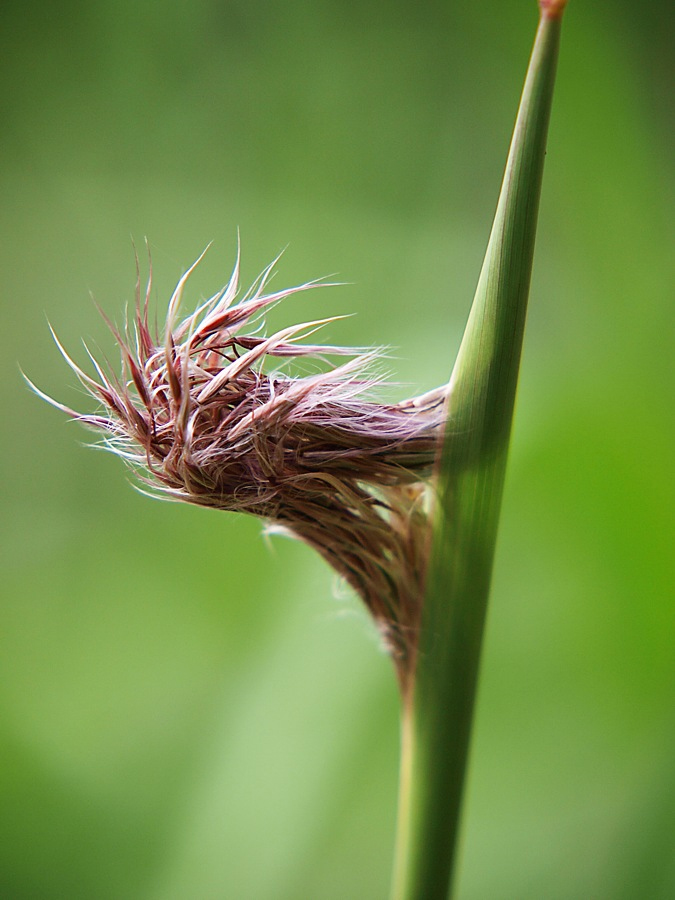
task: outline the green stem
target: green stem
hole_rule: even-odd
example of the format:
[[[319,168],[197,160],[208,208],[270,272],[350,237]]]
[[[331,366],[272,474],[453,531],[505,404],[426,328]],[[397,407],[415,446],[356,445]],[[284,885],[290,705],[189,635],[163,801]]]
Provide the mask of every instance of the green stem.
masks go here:
[[[414,681],[403,701],[403,732],[398,831],[392,900],[446,900],[450,893],[483,633],[527,305],[548,121],[552,97],[563,3],[543,0],[541,17],[526,78],[493,227],[469,320],[451,379],[448,431],[439,462],[433,545],[427,580]]]

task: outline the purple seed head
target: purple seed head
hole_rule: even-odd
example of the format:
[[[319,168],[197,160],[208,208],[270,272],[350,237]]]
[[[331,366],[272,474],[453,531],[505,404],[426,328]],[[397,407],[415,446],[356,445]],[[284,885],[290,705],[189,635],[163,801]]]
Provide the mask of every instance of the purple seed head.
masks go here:
[[[330,319],[289,326],[267,337],[259,333],[264,311],[290,295],[326,283],[312,282],[281,291],[265,293],[274,263],[267,268],[249,291],[239,296],[239,258],[227,286],[181,321],[178,315],[184,286],[202,256],[179,281],[169,303],[163,336],[153,334],[147,320],[151,278],[143,298],[138,278],[135,311],[121,332],[111,326],[123,356],[120,375],[106,370],[90,355],[97,377],[88,375],[58,346],[86,389],[103,407],[97,414],[80,414],[60,404],[53,404],[103,435],[105,444],[131,465],[154,494],[207,507],[249,513],[267,520],[273,530],[285,530],[314,547],[362,598],[374,618],[404,682],[413,660],[429,545],[429,479],[445,419],[446,387],[398,404],[377,402],[377,389],[383,380],[373,372],[381,352],[311,344],[304,341]],[[315,373],[294,377],[283,364],[300,358],[318,361]]]

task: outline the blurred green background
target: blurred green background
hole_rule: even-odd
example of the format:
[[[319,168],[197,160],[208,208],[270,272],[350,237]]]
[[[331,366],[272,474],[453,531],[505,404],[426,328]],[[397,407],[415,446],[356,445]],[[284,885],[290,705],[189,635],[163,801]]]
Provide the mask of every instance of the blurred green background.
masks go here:
[[[135,280],[131,239],[151,242],[159,316],[176,279],[211,239],[216,241],[189,290],[188,305],[215,291],[228,277],[241,228],[245,283],[287,244],[275,286],[333,273],[349,285],[291,299],[277,321],[357,312],[329,329],[328,340],[393,345],[392,373],[402,396],[437,385],[448,377],[477,278],[536,20],[536,3],[315,0],[222,0],[4,3],[1,15],[1,415],[3,447],[0,640],[0,896],[17,900],[371,900],[387,896],[394,833],[398,747],[395,680],[364,612],[337,588],[328,569],[303,546],[276,538],[266,545],[258,521],[147,500],[129,488],[120,461],[82,447],[88,435],[30,394],[19,377],[18,362],[42,388],[65,402],[90,409],[49,338],[46,317],[81,362],[80,335],[115,353],[89,294],[118,322]],[[567,14],[545,177],[537,258],[484,659],[466,808],[458,895],[461,900],[625,900],[675,897],[675,649],[672,516],[673,146],[671,2],[594,4],[572,0]]]

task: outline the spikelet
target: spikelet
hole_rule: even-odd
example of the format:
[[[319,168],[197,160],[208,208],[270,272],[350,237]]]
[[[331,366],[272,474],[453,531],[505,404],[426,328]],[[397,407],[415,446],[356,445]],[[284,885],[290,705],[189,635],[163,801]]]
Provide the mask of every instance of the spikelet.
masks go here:
[[[144,295],[137,279],[135,313],[122,332],[111,327],[123,356],[120,376],[106,370],[89,354],[97,376],[88,375],[57,345],[86,389],[103,407],[97,414],[80,414],[36,392],[73,417],[102,434],[106,445],[127,462],[154,494],[206,507],[245,512],[268,521],[270,529],[288,532],[314,547],[362,598],[377,624],[403,681],[412,663],[429,547],[429,479],[445,419],[446,387],[395,405],[375,400],[381,380],[373,371],[381,352],[311,344],[305,340],[332,318],[292,325],[266,337],[258,332],[263,312],[292,294],[326,284],[314,281],[289,289],[265,293],[276,259],[249,290],[239,297],[239,254],[228,285],[187,317],[179,319],[179,307],[187,280],[202,257],[181,277],[169,303],[163,336],[152,334],[148,321],[151,275]],[[284,372],[284,360],[318,359],[318,371],[298,378]],[[341,364],[331,365],[330,357],[343,357]]]

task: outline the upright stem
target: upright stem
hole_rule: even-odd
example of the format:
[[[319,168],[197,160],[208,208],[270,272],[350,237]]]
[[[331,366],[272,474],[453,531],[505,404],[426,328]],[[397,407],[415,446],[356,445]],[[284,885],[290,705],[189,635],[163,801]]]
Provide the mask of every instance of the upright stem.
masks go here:
[[[439,460],[433,546],[427,579],[414,680],[403,701],[402,724],[403,735],[397,849],[392,900],[447,900],[451,885],[483,633],[527,305],[546,138],[564,2],[541,0],[541,17],[526,78],[493,227],[469,320],[452,376],[447,435]]]

